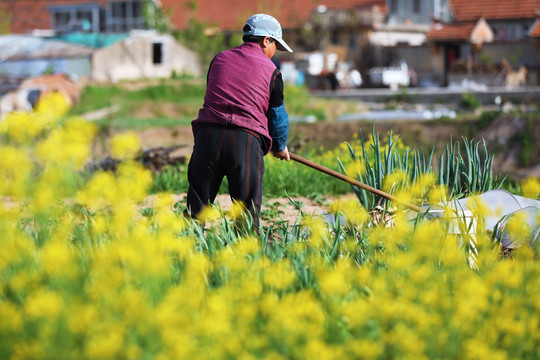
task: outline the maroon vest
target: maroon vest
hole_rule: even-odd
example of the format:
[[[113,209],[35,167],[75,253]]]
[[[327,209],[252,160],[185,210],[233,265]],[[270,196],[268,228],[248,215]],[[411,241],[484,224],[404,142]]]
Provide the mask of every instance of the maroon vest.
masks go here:
[[[268,121],[266,116],[269,106],[271,77],[276,68],[274,64],[263,52],[258,44],[248,42],[238,47],[222,52],[215,57],[209,70],[207,88],[203,107],[201,108],[197,119],[193,120],[193,124],[202,123],[209,123],[236,126],[253,131],[265,137],[271,144],[271,138],[268,131]]]

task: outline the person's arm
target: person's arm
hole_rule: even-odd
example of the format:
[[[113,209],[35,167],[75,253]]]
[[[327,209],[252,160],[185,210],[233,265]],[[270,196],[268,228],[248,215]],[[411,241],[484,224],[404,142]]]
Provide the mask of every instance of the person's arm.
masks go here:
[[[274,156],[282,160],[290,160],[290,157],[287,146],[287,142],[289,130],[289,120],[287,112],[284,105],[283,87],[284,87],[281,73],[276,69],[275,77],[273,75],[273,81],[274,81],[270,99],[270,106],[267,115],[269,132],[272,139],[272,146],[271,151]]]

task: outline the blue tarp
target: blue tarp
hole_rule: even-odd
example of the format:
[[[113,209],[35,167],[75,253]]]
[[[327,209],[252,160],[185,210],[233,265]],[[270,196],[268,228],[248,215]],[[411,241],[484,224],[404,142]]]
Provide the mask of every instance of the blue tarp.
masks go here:
[[[127,33],[112,34],[94,33],[82,33],[78,32],[74,33],[70,33],[56,36],[53,38],[74,44],[86,46],[94,48],[100,48],[107,47],[111,45],[128,37],[130,35]]]

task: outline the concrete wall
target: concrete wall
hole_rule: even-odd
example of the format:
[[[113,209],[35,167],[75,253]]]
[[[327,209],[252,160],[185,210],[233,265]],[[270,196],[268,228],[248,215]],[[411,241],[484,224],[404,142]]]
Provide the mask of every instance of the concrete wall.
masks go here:
[[[159,35],[151,33],[137,35],[133,35],[106,48],[100,49],[93,54],[92,65],[92,79],[98,82],[116,82],[122,80],[132,80],[142,78],[163,78],[170,77],[174,71],[178,74],[188,74],[196,76],[200,76],[202,72],[199,58],[195,53],[175,41],[171,35]],[[154,56],[154,44],[161,44],[161,63],[155,64],[153,60]]]
[[[423,86],[434,86],[439,83],[441,70],[444,69],[444,59],[442,56],[442,49],[436,54],[428,44],[423,46],[409,47],[395,47],[394,50],[397,57],[406,61],[410,68],[411,68],[416,72],[418,79],[418,85]]]
[[[476,74],[473,72],[470,76],[461,73],[457,74],[450,73],[448,76],[449,85],[458,85],[460,84],[474,82],[474,83],[489,86],[506,86],[506,76],[499,74]],[[538,78],[537,70],[532,70],[527,72],[525,84],[521,84],[524,86],[532,86],[537,85],[537,76]]]
[[[538,65],[538,62],[535,43],[531,41],[526,42],[506,43],[496,43],[484,44],[482,51],[482,55],[483,53],[496,63],[500,63],[503,58],[505,58],[510,61],[515,61],[514,65],[517,69],[520,65],[524,65],[530,69],[536,69]]]

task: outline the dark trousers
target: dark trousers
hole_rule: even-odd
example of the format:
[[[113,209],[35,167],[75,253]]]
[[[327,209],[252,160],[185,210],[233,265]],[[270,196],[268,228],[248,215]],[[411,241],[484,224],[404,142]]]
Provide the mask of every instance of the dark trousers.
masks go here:
[[[197,216],[204,206],[213,203],[223,179],[226,175],[229,185],[229,194],[233,200],[242,201],[253,217],[257,228],[262,201],[262,182],[264,171],[264,155],[259,138],[255,135],[235,127],[230,127],[209,125],[196,128],[194,132],[195,139],[193,153],[188,166],[188,175],[189,187],[187,195],[187,205],[192,217]]]

